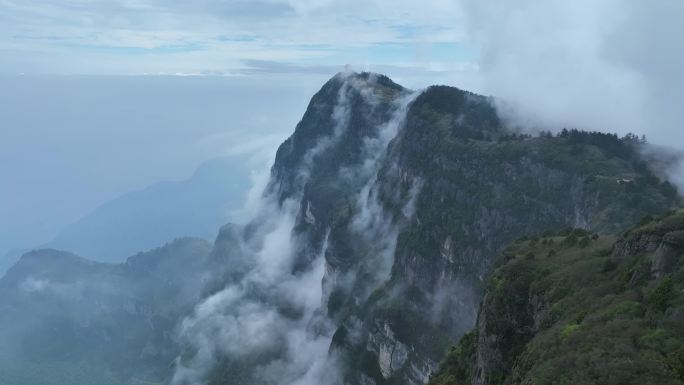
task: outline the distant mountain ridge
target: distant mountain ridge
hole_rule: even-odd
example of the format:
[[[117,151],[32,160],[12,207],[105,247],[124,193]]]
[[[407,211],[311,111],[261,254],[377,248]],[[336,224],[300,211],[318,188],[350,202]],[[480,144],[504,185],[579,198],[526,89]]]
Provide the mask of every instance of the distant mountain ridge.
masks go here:
[[[156,183],[142,190],[127,193],[104,204],[88,215],[64,229],[51,241],[41,247],[46,247],[70,251],[98,261],[115,263],[121,262],[128,256],[140,250],[150,249],[178,237],[189,236],[212,239],[220,226],[232,220],[231,214],[242,207],[251,184],[249,168],[237,164],[248,161],[242,157],[223,157],[208,161],[199,166],[190,178],[181,181]]]
[[[94,262],[72,253],[50,249],[35,250],[24,254],[0,281],[0,371],[0,384],[25,385],[119,385],[158,384],[168,381],[170,364],[179,352],[176,335],[180,322],[206,293],[205,288],[221,277],[226,264],[212,253],[212,245],[202,238],[178,238],[152,250],[135,254],[121,264]],[[222,243],[230,243],[230,234],[223,232]]]
[[[29,251],[24,249],[14,249],[7,251],[4,255],[0,255],[0,277],[2,277],[5,273],[12,265],[18,261],[21,255]]]

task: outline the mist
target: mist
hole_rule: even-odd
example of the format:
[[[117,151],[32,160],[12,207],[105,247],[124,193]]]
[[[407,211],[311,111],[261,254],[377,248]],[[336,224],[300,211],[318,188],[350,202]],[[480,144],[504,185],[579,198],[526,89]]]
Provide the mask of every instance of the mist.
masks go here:
[[[92,51],[63,53],[48,61],[43,55],[23,53],[14,40],[5,57],[31,64],[22,69],[14,60],[0,64],[0,102],[4,107],[1,147],[0,177],[5,185],[0,195],[2,218],[14,218],[11,224],[1,223],[0,255],[11,249],[29,249],[50,240],[65,224],[72,223],[105,202],[128,191],[140,189],[158,181],[184,179],[202,162],[227,153],[253,150],[268,160],[279,142],[287,136],[316,87],[348,62],[356,68],[384,72],[406,85],[421,88],[433,83],[448,84],[497,97],[501,113],[514,124],[527,128],[556,130],[567,127],[613,132],[645,134],[652,143],[684,149],[684,143],[677,134],[682,119],[684,48],[674,40],[684,32],[679,19],[684,10],[678,1],[661,1],[649,5],[635,0],[594,2],[586,0],[570,3],[561,1],[479,2],[464,0],[451,3],[432,1],[419,7],[402,1],[396,12],[410,14],[411,33],[392,30],[392,17],[379,23],[374,34],[364,25],[366,43],[379,44],[383,38],[407,45],[405,61],[391,56],[370,57],[349,48],[350,31],[360,28],[331,20],[328,41],[346,47],[336,56],[310,62],[292,53],[279,57],[245,58],[239,65],[230,60],[224,70],[237,76],[209,76],[218,71],[211,56],[198,56],[194,51],[147,55],[148,64],[133,51],[116,51],[123,57],[131,56],[125,71],[102,63],[114,61],[109,53]],[[324,14],[350,14],[359,3],[315,2],[291,2],[251,16],[263,20],[297,21],[313,27]],[[199,74],[203,76],[81,76],[79,72],[112,75],[155,73]],[[190,63],[196,67],[154,71],[149,67],[163,59],[165,67],[174,63]],[[381,2],[369,3],[369,15],[394,15]],[[256,44],[261,50],[275,32],[261,29]],[[206,2],[190,24],[195,25],[214,8]],[[174,21],[187,11],[177,3],[167,9]],[[89,72],[74,64],[77,58],[90,57],[93,64]],[[146,30],[159,20],[136,19],[132,24]],[[61,18],[41,27],[58,30]],[[209,39],[213,31],[203,29],[197,39]],[[128,16],[131,10],[122,6],[116,11]],[[238,26],[243,20],[223,15]],[[186,55],[193,60],[168,60]],[[38,12],[39,7],[28,8],[21,12]],[[23,19],[8,19],[8,27]],[[439,26],[439,35],[426,33]],[[87,12],[86,4],[75,11]],[[113,25],[102,24],[108,32]]]
[[[31,249],[47,243],[68,225],[91,213],[101,205],[129,192],[143,189],[158,182],[188,179],[202,163],[221,157],[235,157],[234,171],[226,172],[227,177],[260,172],[270,162],[276,147],[291,132],[316,85],[316,79],[295,83],[286,79],[257,80],[233,79],[223,77],[27,76],[2,76],[0,80],[0,103],[3,107],[0,137],[0,257],[12,249]],[[218,215],[224,214],[224,222],[243,219],[240,213],[220,213],[222,207],[212,207]],[[235,177],[231,182],[241,184],[238,190],[249,191],[251,180]],[[81,247],[89,257],[103,258],[91,252],[94,247]],[[160,243],[145,244],[145,248],[154,247],[173,238],[169,237]],[[208,233],[208,240],[214,237],[217,226]],[[237,207],[244,203],[235,201],[230,206]]]
[[[0,338],[0,364],[15,383],[44,385],[55,378],[117,385],[121,383],[305,385],[334,385],[426,382],[438,368],[443,352],[476,324],[490,269],[505,244],[545,225],[589,228],[598,234],[624,230],[639,218],[655,217],[682,204],[668,178],[684,192],[684,75],[684,3],[676,0],[536,1],[427,0],[423,1],[333,0],[176,1],[70,2],[0,0]],[[560,137],[511,137],[509,129],[534,134],[563,128],[647,136],[650,145],[636,149],[611,137],[594,143],[575,143]]]
[[[335,326],[325,313],[332,285],[352,285],[356,279],[353,271],[341,276],[330,276],[331,270],[326,259],[329,230],[327,229],[320,248],[302,269],[299,263],[312,247],[306,243],[307,237],[294,229],[300,220],[315,226],[316,220],[309,203],[304,203],[304,192],[319,155],[333,146],[351,129],[352,98],[360,98],[374,107],[378,98],[365,82],[360,82],[352,73],[341,73],[333,81],[341,82],[331,117],[330,136],[323,136],[303,155],[298,170],[293,170],[294,194],[279,202],[279,181],[273,173],[267,185],[256,184],[255,188],[264,188],[243,241],[245,253],[238,264],[248,266],[245,274],[229,281],[224,288],[198,305],[191,316],[182,321],[180,339],[188,351],[177,359],[172,385],[197,385],[205,383],[205,379],[221,367],[242,367],[246,377],[260,384],[276,384],[285,383],[302,385],[329,384],[342,384],[342,372],[335,354],[329,354],[331,341]],[[375,275],[375,281],[364,283],[372,288],[387,280],[392,266],[398,228],[376,200],[373,190],[381,162],[389,144],[402,127],[408,106],[420,93],[408,92],[398,101],[389,120],[364,139],[363,157],[356,167],[340,169],[340,177],[367,180],[356,198],[359,212],[350,223],[350,231],[364,239],[374,250],[374,260],[365,261],[366,268]]]
[[[542,2],[528,0],[514,3],[503,1],[483,2],[463,1],[464,18],[469,36],[480,48],[477,90],[502,100],[509,107],[503,109],[504,114],[520,125],[557,130],[563,127],[571,127],[608,132],[645,134],[653,143],[684,148],[684,140],[680,134],[684,111],[680,107],[684,101],[684,78],[680,72],[684,64],[684,47],[676,41],[684,32],[681,17],[684,12],[684,4],[677,1],[642,2],[638,1],[550,1]]]

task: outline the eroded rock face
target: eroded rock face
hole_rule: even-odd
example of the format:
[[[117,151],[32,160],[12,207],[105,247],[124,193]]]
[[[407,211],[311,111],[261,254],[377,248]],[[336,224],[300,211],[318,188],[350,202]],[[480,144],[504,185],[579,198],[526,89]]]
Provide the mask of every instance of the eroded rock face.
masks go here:
[[[678,257],[684,253],[684,231],[674,231],[668,233],[663,237],[661,242],[654,254],[651,264],[651,274],[653,278],[658,279],[662,278],[663,276],[672,272],[674,268]]]
[[[635,336],[659,334],[668,335],[671,341],[682,341],[684,331],[681,327],[682,307],[682,259],[684,255],[684,210],[679,209],[657,219],[646,218],[637,226],[621,234],[595,237],[589,242],[566,242],[574,233],[559,242],[559,234],[519,241],[507,247],[497,268],[491,273],[486,294],[480,308],[476,328],[461,340],[457,348],[452,349],[437,373],[430,381],[429,385],[517,385],[556,382],[586,384],[627,383],[680,384],[681,373],[662,363],[669,357],[678,357],[682,344],[646,344],[643,338],[640,344],[624,338],[626,329]],[[606,253],[611,248],[619,254]],[[586,359],[589,355],[602,360]],[[552,246],[555,253],[547,253]]]
[[[650,274],[652,278],[659,279],[673,270],[677,257],[684,253],[684,231],[680,230],[671,231],[673,224],[665,223],[655,227],[638,228],[631,232],[620,238],[613,247],[612,254],[614,257],[622,259],[647,254],[651,254]]]
[[[424,384],[449,346],[474,325],[485,279],[498,250],[520,236],[575,226],[602,232],[617,230],[651,212],[666,209],[673,202],[658,192],[657,181],[641,190],[614,183],[619,175],[644,172],[633,168],[632,159],[622,158],[599,146],[562,137],[523,137],[506,130],[488,98],[450,87],[432,87],[419,93],[407,90],[383,76],[368,74],[341,74],[330,80],[314,97],[294,134],[279,148],[267,191],[280,204],[295,207],[291,237],[294,241],[292,268],[293,275],[308,271],[319,255],[323,255],[321,310],[315,313],[333,327],[330,353],[339,359],[343,382],[351,384]],[[654,202],[649,207],[630,204],[647,196]],[[537,311],[543,311],[543,300],[537,299]],[[531,317],[531,326],[541,322]]]
[[[368,351],[375,352],[378,356],[378,363],[382,374],[385,379],[389,378],[393,374],[404,366],[408,357],[408,350],[406,346],[397,340],[391,328],[387,323],[376,328],[371,334],[366,347]]]
[[[419,383],[421,378],[427,378],[447,346],[474,325],[484,279],[496,254],[504,245],[525,234],[537,234],[574,226],[602,233],[619,229],[639,219],[644,211],[616,199],[615,194],[626,197],[639,193],[616,184],[614,178],[600,178],[595,175],[610,155],[596,157],[596,148],[575,151],[570,143],[556,138],[538,138],[510,141],[498,140],[506,132],[486,99],[457,89],[436,87],[424,91],[409,108],[405,126],[391,143],[385,163],[378,176],[379,200],[386,211],[392,212],[407,201],[396,198],[397,187],[406,181],[418,181],[421,187],[413,203],[413,215],[405,218],[398,233],[391,278],[359,311],[368,337],[376,324],[389,324],[399,341],[408,347],[410,352],[405,367],[386,378],[387,370],[378,370],[373,378],[377,382]],[[369,350],[342,344],[350,356],[360,356]],[[536,299],[537,312],[544,312],[544,299]],[[664,210],[673,202],[663,199],[659,210]],[[580,167],[577,162],[596,163],[595,167]],[[558,154],[567,154],[568,162],[558,161]],[[401,315],[386,311],[386,307],[400,309]],[[376,357],[376,365],[381,368],[387,362]],[[373,376],[372,370],[364,369],[367,376]],[[578,161],[577,157],[587,156],[586,160]],[[537,325],[541,319],[529,321]]]
[[[507,283],[505,288],[488,293],[484,298],[478,314],[476,329],[476,351],[472,374],[472,384],[483,385],[496,383],[502,379],[502,375],[510,371],[520,351],[519,347],[523,346],[539,332],[549,315],[550,305],[545,293],[537,290],[533,285],[533,276],[526,273],[529,268],[527,261],[516,261],[510,268],[511,277],[516,277],[516,281]]]
[[[629,236],[621,239],[617,242],[613,249],[613,255],[619,258],[623,258],[643,253],[649,253],[655,251],[660,245],[662,241],[662,236],[648,233],[649,234],[638,234],[633,236]]]

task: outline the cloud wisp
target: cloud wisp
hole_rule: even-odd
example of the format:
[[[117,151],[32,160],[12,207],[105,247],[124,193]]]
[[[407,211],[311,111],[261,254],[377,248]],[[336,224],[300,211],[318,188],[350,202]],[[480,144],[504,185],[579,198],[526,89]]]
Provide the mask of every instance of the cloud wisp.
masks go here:
[[[182,323],[181,332],[182,342],[195,353],[186,361],[179,360],[172,384],[201,384],[221,360],[259,368],[248,375],[259,376],[258,382],[266,384],[287,383],[304,383],[305,378],[316,377],[311,371],[318,368],[317,360],[326,356],[328,337],[313,335],[307,331],[307,325],[321,301],[320,281],[323,275],[323,250],[306,272],[291,273],[294,250],[292,234],[299,203],[291,199],[279,205],[270,197],[265,197],[260,210],[268,210],[270,219],[260,225],[253,238],[247,241],[248,259],[252,267],[248,274],[236,282],[229,283],[224,289],[204,300],[195,310],[194,314]],[[263,356],[272,357],[261,362]]]
[[[527,0],[513,3],[504,1],[484,2],[463,1],[468,35],[474,45],[480,46],[478,90],[507,101],[509,106],[501,111],[520,125],[559,129],[563,126],[622,133],[633,132],[646,134],[652,142],[684,147],[680,133],[680,124],[684,119],[684,110],[678,108],[684,101],[684,78],[680,70],[684,65],[684,48],[675,40],[684,34],[684,26],[681,22],[684,11],[684,4],[676,1],[642,2],[633,0],[623,1],[543,1]]]
[[[242,262],[248,267],[244,275],[228,282],[224,288],[202,301],[180,326],[180,341],[186,349],[176,362],[172,385],[199,385],[218,373],[262,384],[330,385],[341,384],[341,371],[335,354],[329,354],[330,343],[335,329],[324,308],[330,293],[325,287],[330,268],[326,261],[329,230],[312,260],[303,268],[298,263],[312,246],[303,242],[295,227],[301,215],[311,215],[303,205],[305,186],[311,177],[316,158],[336,144],[350,127],[351,97],[360,97],[371,106],[375,103],[373,91],[353,76],[341,74],[338,79],[341,83],[330,119],[333,125],[328,136],[324,136],[302,158],[299,170],[292,174],[296,181],[293,194],[280,201],[275,190],[267,187],[276,181],[269,182],[253,212],[253,219],[244,239]],[[370,234],[388,240],[378,244],[380,262],[376,260],[379,271],[378,282],[388,279],[398,231],[378,203],[372,189],[389,142],[395,137],[403,124],[408,106],[418,93],[408,93],[397,101],[394,112],[386,123],[376,128],[376,132],[364,138],[363,159],[355,169],[345,169],[344,173],[363,174],[368,182],[358,193],[358,213],[350,226],[352,232]]]

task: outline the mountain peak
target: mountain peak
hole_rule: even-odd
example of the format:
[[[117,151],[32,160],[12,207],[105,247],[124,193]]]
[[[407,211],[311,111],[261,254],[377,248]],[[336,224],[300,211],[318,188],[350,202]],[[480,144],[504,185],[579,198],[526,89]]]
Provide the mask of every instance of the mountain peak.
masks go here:
[[[351,81],[359,83],[363,83],[367,85],[388,87],[397,90],[403,90],[404,87],[396,83],[390,78],[383,74],[372,72],[367,72],[343,71],[336,74],[331,80],[334,80],[338,82],[346,82]]]
[[[304,177],[308,175],[333,175],[339,167],[357,164],[365,155],[364,144],[368,138],[378,138],[378,130],[392,123],[392,131],[398,128],[395,114],[399,110],[404,111],[406,102],[402,104],[403,96],[408,96],[411,92],[384,75],[366,72],[340,72],[328,81],[312,98],[302,119],[298,124],[294,132],[278,149],[273,169],[273,186],[280,190],[279,194],[281,198],[303,189]]]
[[[95,263],[91,261],[70,252],[51,248],[45,248],[43,249],[37,249],[24,253],[20,258],[19,263],[35,263],[36,261],[42,263],[68,263],[72,262],[83,263]]]

